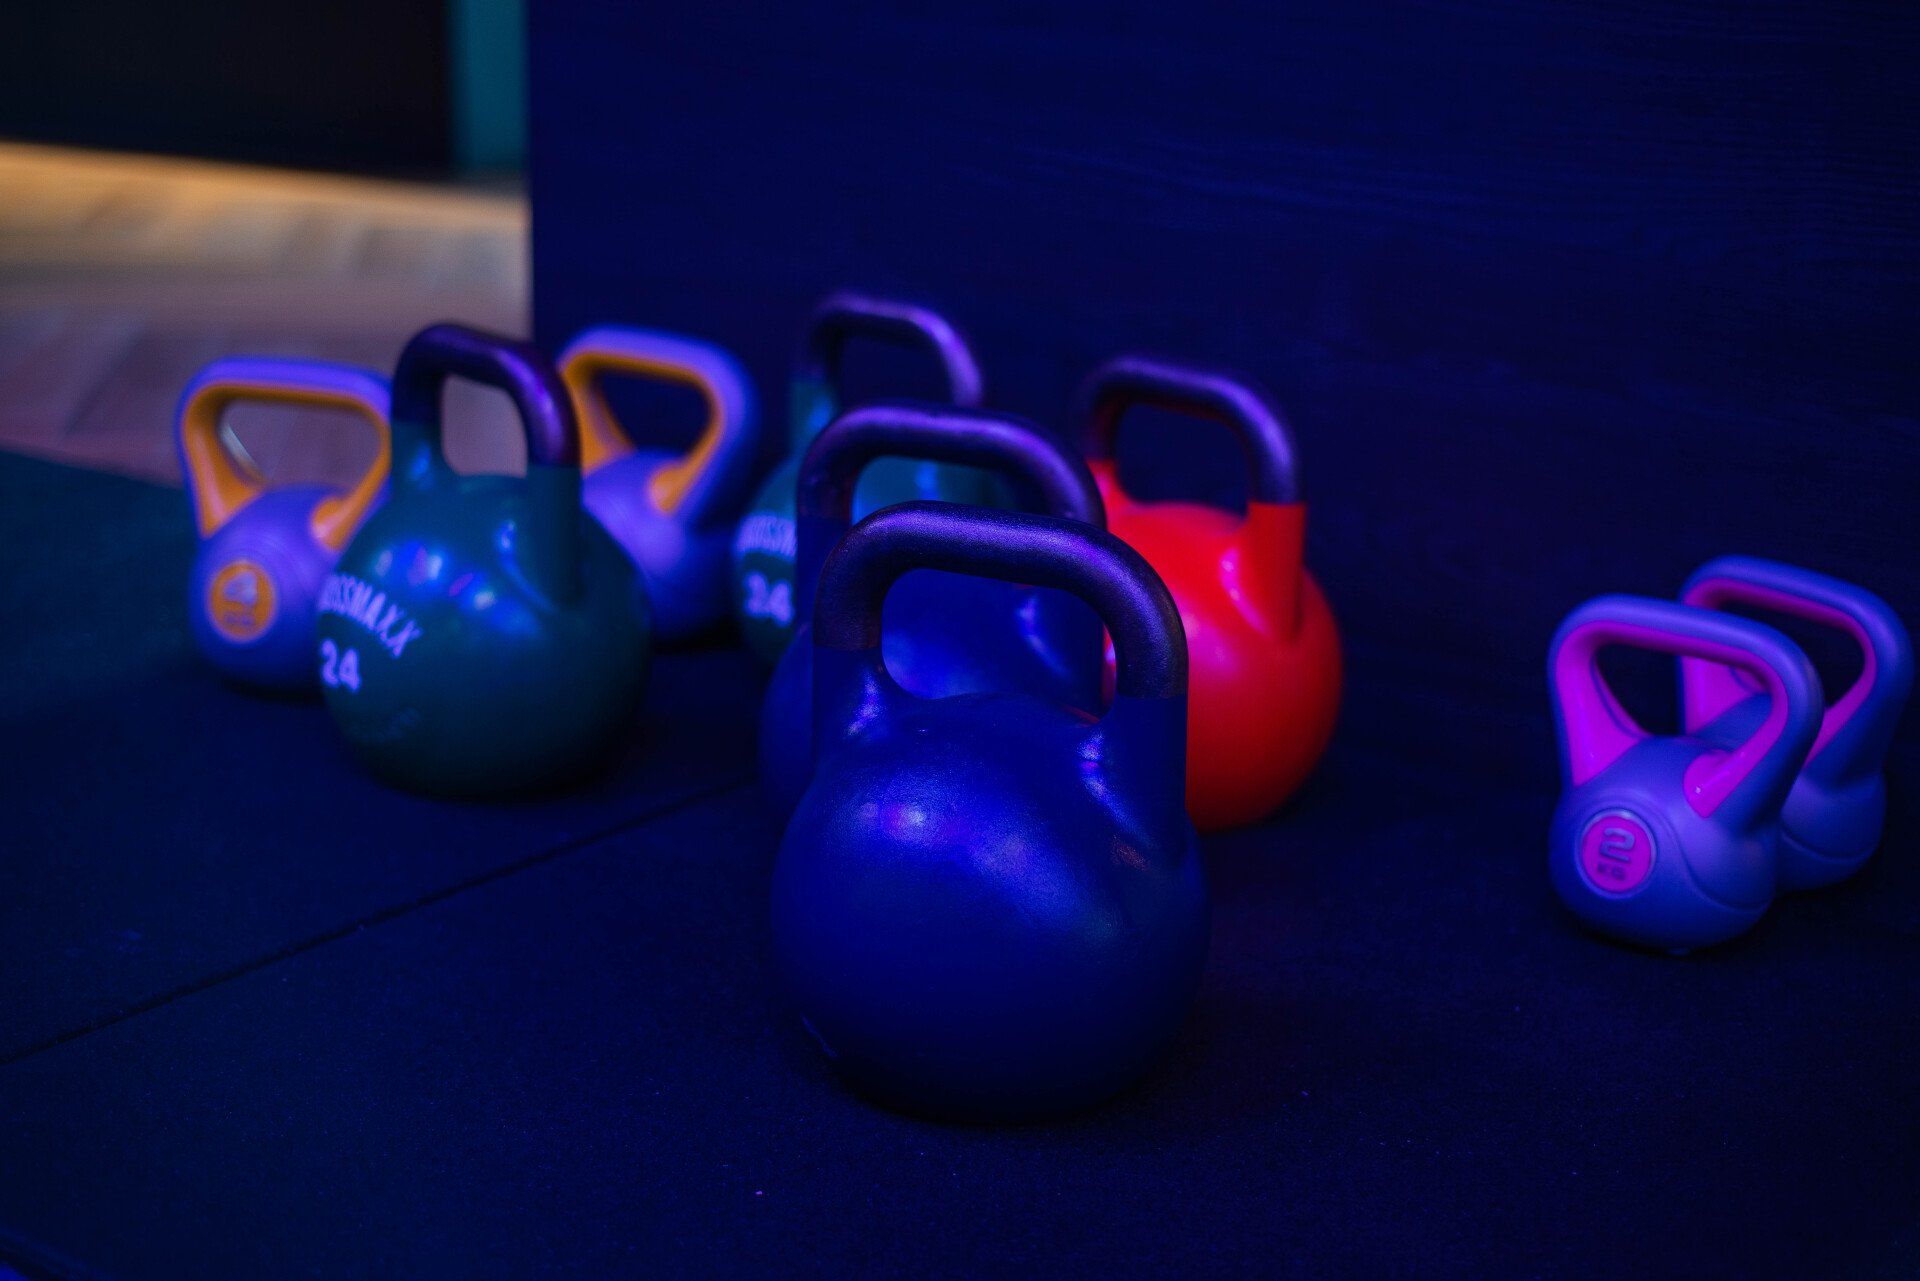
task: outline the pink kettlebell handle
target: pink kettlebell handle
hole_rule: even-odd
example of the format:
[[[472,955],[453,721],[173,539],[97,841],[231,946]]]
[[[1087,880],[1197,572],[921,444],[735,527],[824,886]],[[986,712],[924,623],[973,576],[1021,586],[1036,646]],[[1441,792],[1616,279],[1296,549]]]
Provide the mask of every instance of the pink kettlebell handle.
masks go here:
[[[1575,610],[1561,626],[1550,648],[1549,673],[1560,731],[1563,767],[1569,786],[1584,784],[1620,760],[1631,748],[1651,737],[1621,706],[1598,667],[1598,652],[1615,645],[1706,660],[1736,668],[1753,676],[1770,701],[1766,719],[1748,739],[1731,752],[1705,751],[1687,768],[1684,783],[1687,801],[1703,818],[1727,808],[1728,820],[1743,826],[1784,796],[1812,743],[1817,728],[1821,696],[1817,678],[1801,650],[1775,629],[1743,619],[1657,599],[1617,595],[1600,597]]]
[[[1914,656],[1907,630],[1883,599],[1852,584],[1798,567],[1753,557],[1729,556],[1704,564],[1688,581],[1681,596],[1683,603],[1711,609],[1744,604],[1799,618],[1848,634],[1861,649],[1864,661],[1859,678],[1826,709],[1809,760],[1837,778],[1878,771],[1914,682]],[[1695,732],[1755,693],[1732,668],[1714,662],[1690,659],[1681,662],[1681,686],[1686,728]]]

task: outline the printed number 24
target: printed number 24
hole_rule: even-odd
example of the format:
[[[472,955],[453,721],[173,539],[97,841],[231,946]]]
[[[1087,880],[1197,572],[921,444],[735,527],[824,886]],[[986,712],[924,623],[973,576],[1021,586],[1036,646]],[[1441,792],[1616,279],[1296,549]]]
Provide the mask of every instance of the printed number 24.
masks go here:
[[[320,647],[321,659],[321,680],[329,687],[343,687],[351,691],[357,691],[360,686],[357,652],[350,648],[341,653],[331,640],[323,640]]]
[[[747,575],[745,582],[746,592],[745,611],[750,617],[771,618],[784,627],[792,621],[793,611],[791,582],[782,581],[770,584],[763,574],[755,572]]]

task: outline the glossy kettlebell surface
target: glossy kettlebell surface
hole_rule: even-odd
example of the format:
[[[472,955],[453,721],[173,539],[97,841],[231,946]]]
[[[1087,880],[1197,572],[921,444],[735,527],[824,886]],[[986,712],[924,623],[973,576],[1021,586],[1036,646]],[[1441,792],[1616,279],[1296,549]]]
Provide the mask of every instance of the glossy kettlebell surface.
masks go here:
[[[884,650],[889,672],[903,688],[926,699],[993,690],[1024,693],[1091,712],[1102,704],[1103,629],[1084,602],[1058,590],[923,569],[907,574],[891,588],[884,607]],[[929,459],[994,471],[1028,492],[1038,511],[1100,527],[1105,521],[1097,486],[1078,456],[1028,421],[971,409],[884,403],[851,410],[824,429],[809,448],[800,466],[797,599],[803,619],[810,612],[820,565],[850,527],[854,493],[864,471],[880,458]],[[790,813],[812,772],[812,644],[809,625],[803,622],[769,683],[761,721],[760,764],[764,791],[777,813]]]
[[[816,435],[844,409],[838,381],[842,356],[850,341],[861,338],[932,351],[943,371],[948,403],[963,407],[979,406],[982,396],[981,374],[966,341],[945,318],[925,308],[846,291],[826,298],[807,320],[791,390],[789,453],[763,483],[738,529],[733,550],[735,611],[746,643],[770,665],[779,662],[797,625],[794,565],[797,549],[795,501],[799,459]],[[891,459],[868,470],[855,497],[856,518],[887,504],[918,498],[981,504],[991,496],[981,475],[933,463]]]
[[[1557,895],[1589,926],[1624,942],[1679,952],[1724,941],[1750,929],[1772,902],[1781,806],[1819,728],[1821,694],[1817,678],[1803,653],[1778,631],[1760,624],[1670,602],[1630,596],[1607,596],[1582,605],[1565,620],[1550,647],[1548,671],[1565,788],[1549,834],[1549,869]],[[1636,648],[1732,666],[1748,674],[1759,686],[1766,714],[1750,733],[1729,746],[1690,734],[1657,737],[1638,725],[1618,702],[1601,672],[1597,655],[1610,645]]]
[[[745,373],[729,354],[707,343],[650,330],[605,325],[583,332],[562,352],[557,365],[573,399],[580,425],[585,504],[639,569],[656,642],[681,642],[712,628],[728,615],[730,553],[734,531],[750,492],[760,438],[758,407]],[[637,446],[617,421],[602,384],[613,376],[692,388],[702,398],[707,415],[699,438],[684,454]]]
[[[393,379],[393,498],[359,531],[329,578],[320,603],[319,664],[328,707],[357,754],[377,775],[402,787],[431,793],[485,797],[543,790],[577,781],[633,729],[647,661],[647,629],[631,561],[582,507],[577,433],[568,396],[552,366],[528,345],[451,324],[416,335],[402,354]],[[440,390],[448,377],[456,375],[498,387],[513,398],[527,434],[527,476],[458,475],[441,454]]]
[[[311,692],[317,686],[312,658],[317,603],[326,576],[355,530],[383,497],[389,468],[388,391],[385,379],[369,371],[324,362],[262,357],[235,357],[212,362],[190,380],[178,407],[176,441],[200,543],[189,578],[189,619],[194,640],[203,657],[228,679],[252,688],[279,693]],[[359,418],[379,434],[376,455],[362,476],[346,490],[314,485],[269,486],[224,421],[228,410],[243,402],[338,410]]]
[[[1122,356],[1097,369],[1084,384],[1075,418],[1107,506],[1109,529],[1141,553],[1162,577],[1179,607],[1192,661],[1188,806],[1195,825],[1203,832],[1249,823],[1271,813],[1305,781],[1327,748],[1337,718],[1342,680],[1342,650],[1332,610],[1303,561],[1306,514],[1291,435],[1271,402],[1238,376],[1143,356]],[[1243,516],[1199,504],[1136,501],[1120,483],[1115,450],[1121,417],[1134,405],[1149,405],[1224,424],[1232,430],[1249,462],[1248,503]]]
[[[817,769],[781,841],[773,882],[774,961],[808,1028],[848,1081],[887,1104],[913,1111],[994,1121],[1083,1109],[1128,1086],[1166,1047],[1190,1008],[1208,945],[1208,901],[1195,835],[1183,809],[1186,650],[1172,601],[1143,559],[1107,534],[1077,521],[916,502],[883,510],[858,525],[827,560],[813,618]],[[1043,584],[1079,594],[1107,624],[1118,652],[1115,699],[1100,719],[1025,695],[994,692],[924,700],[903,691],[882,662],[882,599],[900,574],[926,567]]]
[[[1714,609],[1741,604],[1804,619],[1847,635],[1861,651],[1860,676],[1825,709],[1816,740],[1783,805],[1777,863],[1780,890],[1804,890],[1832,884],[1860,870],[1879,844],[1886,811],[1885,757],[1914,682],[1914,657],[1908,631],[1883,599],[1855,585],[1791,565],[1748,557],[1723,557],[1705,565],[1690,578],[1681,595],[1684,603]],[[1750,736],[1766,718],[1767,700],[1737,669],[1697,659],[1681,660],[1682,697],[1687,730],[1725,748]]]

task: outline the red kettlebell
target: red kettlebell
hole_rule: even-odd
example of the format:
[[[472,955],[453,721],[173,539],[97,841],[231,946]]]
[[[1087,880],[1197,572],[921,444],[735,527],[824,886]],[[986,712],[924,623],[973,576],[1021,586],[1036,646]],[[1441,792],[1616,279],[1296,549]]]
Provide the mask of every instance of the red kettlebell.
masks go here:
[[[1340,699],[1342,657],[1335,619],[1318,585],[1303,565],[1305,519],[1293,443],[1276,406],[1242,377],[1144,356],[1118,356],[1094,371],[1082,387],[1075,418],[1108,511],[1110,530],[1141,553],[1169,586],[1185,627],[1191,661],[1187,801],[1190,817],[1200,831],[1220,830],[1256,820],[1275,810],[1309,775],[1330,741]],[[1233,430],[1247,458],[1250,474],[1245,516],[1191,502],[1137,502],[1118,480],[1115,444],[1122,415],[1135,405],[1147,405],[1221,423]]]

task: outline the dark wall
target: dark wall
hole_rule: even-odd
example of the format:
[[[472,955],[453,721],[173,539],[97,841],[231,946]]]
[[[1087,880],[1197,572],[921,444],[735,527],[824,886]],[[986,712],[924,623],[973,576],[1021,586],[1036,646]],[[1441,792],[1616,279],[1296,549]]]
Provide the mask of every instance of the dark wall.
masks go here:
[[[162,151],[305,166],[381,171],[444,171],[452,163],[446,0],[311,0],[258,4],[194,0],[9,0],[0,7],[0,135],[114,148]]]
[[[720,338],[773,389],[808,303],[836,284],[901,291],[945,307],[978,341],[992,401],[1056,423],[1080,374],[1116,348],[1148,347],[1246,367],[1275,389],[1296,426],[1314,504],[1309,549],[1348,634],[1352,679],[1347,731],[1544,779],[1543,647],[1566,609],[1604,589],[1670,594],[1705,557],[1734,550],[1787,558],[1871,584],[1920,624],[1920,559],[1913,556],[1920,450],[1915,363],[1920,14],[1913,6],[1476,3],[1373,5],[992,4],[795,6],[714,3],[642,9],[616,0],[547,0],[532,11],[535,325],[547,345],[592,321],[631,320]]]

